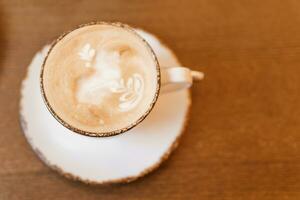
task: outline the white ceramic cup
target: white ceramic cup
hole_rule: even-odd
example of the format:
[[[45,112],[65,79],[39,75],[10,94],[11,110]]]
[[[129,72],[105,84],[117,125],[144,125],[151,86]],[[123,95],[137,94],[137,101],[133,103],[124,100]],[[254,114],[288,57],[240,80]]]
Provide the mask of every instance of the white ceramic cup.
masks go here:
[[[45,103],[50,113],[64,126],[74,132],[77,133],[88,136],[100,137],[104,137],[117,135],[125,132],[138,125],[142,121],[146,118],[155,105],[156,102],[159,95],[165,92],[170,92],[191,87],[194,81],[202,80],[204,76],[203,72],[193,71],[188,68],[175,66],[176,67],[168,66],[160,67],[156,56],[150,45],[142,38],[138,35],[134,29],[129,26],[125,24],[119,23],[97,22],[92,22],[92,23],[81,25],[73,30],[60,36],[52,45],[48,53],[49,56],[54,46],[63,38],[71,32],[78,29],[86,26],[90,26],[100,24],[115,26],[123,28],[139,37],[144,43],[146,47],[150,49],[151,54],[157,65],[156,68],[158,72],[157,80],[158,88],[154,99],[152,103],[144,114],[136,121],[121,129],[116,130],[108,132],[91,132],[84,130],[78,128],[71,125],[65,121],[54,111],[46,97],[45,92],[43,81],[43,77],[45,65],[48,57],[47,55],[45,59],[41,70],[40,79],[41,92]]]

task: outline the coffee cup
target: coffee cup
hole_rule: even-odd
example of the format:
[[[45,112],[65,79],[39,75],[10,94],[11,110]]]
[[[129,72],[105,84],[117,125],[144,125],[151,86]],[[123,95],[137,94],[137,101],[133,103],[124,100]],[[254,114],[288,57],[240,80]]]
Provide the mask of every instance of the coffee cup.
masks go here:
[[[55,119],[73,132],[87,136],[102,137],[112,136],[124,133],[136,126],[147,117],[155,105],[159,96],[164,93],[189,88],[194,82],[203,79],[203,73],[197,71],[193,71],[188,68],[180,66],[160,66],[156,56],[150,45],[129,26],[121,23],[95,22],[82,25],[73,30],[62,35],[53,43],[45,59],[41,70],[40,79],[40,83],[41,93],[46,106]]]

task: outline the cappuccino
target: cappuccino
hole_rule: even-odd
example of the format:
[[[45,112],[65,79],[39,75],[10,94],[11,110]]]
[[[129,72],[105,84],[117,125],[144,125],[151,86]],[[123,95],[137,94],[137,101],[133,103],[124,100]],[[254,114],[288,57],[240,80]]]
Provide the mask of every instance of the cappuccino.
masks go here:
[[[60,121],[83,132],[94,133],[106,133],[117,132],[123,129],[130,128],[141,120],[150,112],[156,99],[159,88],[159,67],[156,59],[150,47],[133,31],[127,27],[123,27],[117,24],[98,23],[84,26],[74,30],[58,39],[51,49],[44,63],[41,76],[42,88],[47,105],[55,116]]]

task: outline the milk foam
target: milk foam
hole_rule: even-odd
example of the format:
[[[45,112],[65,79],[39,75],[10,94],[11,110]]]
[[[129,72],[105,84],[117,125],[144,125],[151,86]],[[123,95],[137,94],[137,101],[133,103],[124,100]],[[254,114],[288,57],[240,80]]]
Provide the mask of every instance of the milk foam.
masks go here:
[[[120,63],[120,53],[117,51],[108,51],[104,49],[99,49],[97,50],[91,47],[90,43],[86,43],[78,54],[81,60],[85,61],[85,67],[90,67],[94,69],[94,72],[92,76],[82,78],[78,81],[77,100],[82,103],[85,103],[97,105],[101,105],[105,97],[110,96],[114,94],[119,94],[119,110],[123,112],[128,111],[134,108],[138,103],[141,99],[143,93],[144,87],[144,82],[143,78],[139,73],[135,73],[126,80],[123,78]]]
[[[108,132],[124,128],[135,122],[148,111],[151,106],[156,95],[158,85],[156,63],[151,54],[147,46],[135,35],[121,28],[108,25],[94,25],[77,29],[66,36],[54,46],[45,63],[44,70],[44,87],[46,96],[49,103],[60,118],[73,126],[82,130],[97,132]]]

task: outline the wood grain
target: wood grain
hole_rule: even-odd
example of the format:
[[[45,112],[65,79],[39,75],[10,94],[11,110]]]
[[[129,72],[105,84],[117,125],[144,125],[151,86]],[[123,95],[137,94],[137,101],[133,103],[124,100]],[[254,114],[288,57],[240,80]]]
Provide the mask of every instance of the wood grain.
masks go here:
[[[172,0],[158,1],[120,1],[116,0],[104,1],[74,1],[0,0],[0,131],[0,199],[130,199],[233,199],[268,199],[273,200],[292,199],[296,200],[300,199],[300,66],[300,2],[296,0],[264,0],[237,1],[209,0],[179,1]],[[51,41],[61,33],[79,24],[95,20],[120,21],[142,28],[155,34],[171,47],[184,65],[206,72],[206,80],[192,88],[193,107],[188,127],[179,147],[170,158],[155,172],[133,183],[102,187],[90,186],[67,180],[48,169],[37,159],[22,135],[18,120],[18,109],[20,84],[33,55],[45,44]]]

